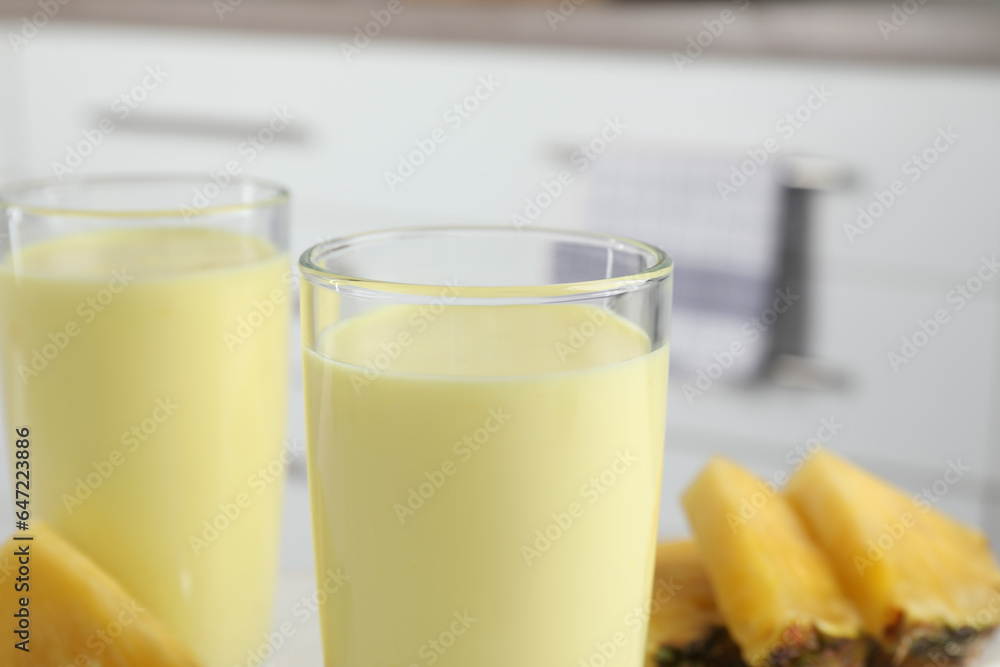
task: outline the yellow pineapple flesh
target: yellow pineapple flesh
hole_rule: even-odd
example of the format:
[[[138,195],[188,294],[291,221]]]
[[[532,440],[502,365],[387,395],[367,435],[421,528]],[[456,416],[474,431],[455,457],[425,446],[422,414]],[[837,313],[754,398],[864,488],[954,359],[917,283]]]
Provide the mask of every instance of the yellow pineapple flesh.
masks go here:
[[[32,540],[9,539],[0,549],[0,580],[0,614],[5,620],[4,641],[0,643],[0,666],[9,667],[197,667],[197,663],[157,620],[107,574],[69,543],[43,524],[35,522],[30,533],[14,536],[32,535]],[[20,636],[12,634],[20,625],[23,629]],[[24,640],[27,651],[15,647]]]
[[[1000,573],[984,535],[952,520],[932,508],[927,499],[905,493],[856,466],[828,452],[819,452],[789,481],[788,496],[830,558],[842,584],[863,616],[865,629],[880,644],[879,662],[914,665],[947,665],[974,655],[1000,622]]]
[[[733,638],[740,647],[745,661],[753,666],[768,665],[777,667],[838,666],[860,665],[866,660],[867,642],[861,637],[860,618],[838,583],[824,554],[811,538],[787,499],[775,489],[729,460],[715,457],[684,494],[683,500],[720,612]]]
[[[742,667],[743,663],[738,648],[732,640],[717,607],[709,580],[695,542],[691,540],[678,540],[658,544],[647,648],[647,667]]]

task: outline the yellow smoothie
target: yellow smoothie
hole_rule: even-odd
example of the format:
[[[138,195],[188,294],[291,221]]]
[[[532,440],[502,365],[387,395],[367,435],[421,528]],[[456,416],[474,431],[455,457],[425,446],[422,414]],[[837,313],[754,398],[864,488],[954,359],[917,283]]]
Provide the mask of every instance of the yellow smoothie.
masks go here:
[[[31,505],[33,518],[45,519],[104,568],[211,667],[228,667],[245,662],[248,648],[260,644],[270,622],[280,514],[287,373],[288,275],[285,255],[257,238],[206,227],[110,229],[36,243],[0,260],[0,337],[7,424],[31,428]]]
[[[564,305],[484,307],[391,305],[330,327],[305,354],[308,447],[315,545],[320,583],[337,576],[344,586],[329,595],[321,613],[327,667],[578,667],[641,667],[643,661],[659,502],[666,398],[667,348],[651,351],[648,336],[625,320],[592,306]]]

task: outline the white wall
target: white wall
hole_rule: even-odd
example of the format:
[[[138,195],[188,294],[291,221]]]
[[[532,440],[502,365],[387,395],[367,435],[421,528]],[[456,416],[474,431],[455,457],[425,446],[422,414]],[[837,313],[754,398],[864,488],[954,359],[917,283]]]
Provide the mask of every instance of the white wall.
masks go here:
[[[837,158],[856,174],[854,190],[820,198],[816,205],[814,353],[848,378],[848,389],[811,392],[716,387],[692,405],[684,399],[679,379],[672,386],[662,530],[684,530],[675,496],[711,450],[729,453],[768,474],[785,467],[785,453],[814,435],[825,416],[844,424],[831,445],[915,491],[939,478],[956,457],[976,468],[945,495],[940,505],[969,521],[984,523],[992,509],[982,503],[987,477],[1000,478],[1000,468],[988,469],[989,450],[996,449],[997,306],[999,281],[990,282],[899,374],[890,369],[885,355],[939,308],[954,285],[974,274],[982,256],[1000,251],[1000,228],[995,205],[996,156],[1000,154],[1000,73],[992,70],[912,68],[860,64],[798,63],[703,57],[681,73],[668,55],[435,45],[377,41],[353,63],[345,62],[338,39],[53,26],[37,37],[16,60],[15,87],[24,97],[0,103],[3,119],[0,167],[3,176],[45,176],[109,109],[113,99],[138,83],[149,65],[170,73],[162,85],[85,160],[79,172],[154,170],[206,171],[240,157],[236,149],[246,134],[263,126],[276,106],[297,113],[293,127],[246,167],[250,173],[288,182],[297,196],[295,244],[299,250],[318,238],[378,225],[442,222],[506,222],[559,166],[555,148],[590,139],[608,117],[621,116],[629,125],[626,142],[742,151],[775,134],[774,123],[804,102],[812,86],[826,86],[834,95],[783,147],[784,152]],[[447,107],[473,92],[480,76],[494,76],[502,85],[397,192],[389,192],[382,174],[438,125]],[[856,244],[849,243],[842,227],[897,177],[907,157],[932,145],[938,128],[951,126],[961,137]],[[583,208],[585,191],[577,186],[560,199],[539,224],[571,227]],[[127,130],[136,119],[145,127],[163,122],[218,129],[213,136]],[[304,564],[291,549],[287,563]]]

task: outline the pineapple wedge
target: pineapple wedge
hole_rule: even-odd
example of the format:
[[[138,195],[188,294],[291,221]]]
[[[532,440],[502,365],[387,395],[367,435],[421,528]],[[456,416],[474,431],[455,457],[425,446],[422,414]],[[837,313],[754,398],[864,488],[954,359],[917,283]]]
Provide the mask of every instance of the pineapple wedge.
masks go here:
[[[695,541],[683,540],[660,543],[657,549],[654,595],[652,600],[647,647],[647,667],[743,667],[739,649],[731,639],[716,605],[707,574]]]
[[[955,522],[933,509],[925,499],[908,495],[831,453],[820,451],[789,481],[788,496],[828,555],[844,587],[863,616],[866,631],[879,642],[881,651],[876,660],[883,663],[939,666],[958,663],[977,653],[1000,620],[1000,574],[984,535]]]
[[[0,612],[5,620],[4,642],[0,642],[0,664],[5,667],[78,666],[89,667],[197,667],[197,663],[180,644],[169,635],[162,625],[95,564],[44,524],[33,522],[32,540],[8,540],[0,549]],[[26,651],[15,646],[27,638]],[[27,634],[17,635],[19,623],[22,631]]]
[[[754,667],[861,666],[867,658],[867,642],[861,635],[861,618],[841,589],[824,554],[812,540],[787,499],[774,488],[727,459],[714,458],[686,492],[683,499],[721,613],[746,662]]]

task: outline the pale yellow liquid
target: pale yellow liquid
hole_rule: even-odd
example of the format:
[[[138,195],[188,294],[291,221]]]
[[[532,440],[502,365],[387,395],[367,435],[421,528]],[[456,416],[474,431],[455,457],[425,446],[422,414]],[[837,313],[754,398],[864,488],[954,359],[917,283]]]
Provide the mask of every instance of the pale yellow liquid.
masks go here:
[[[210,667],[229,667],[245,661],[247,648],[259,645],[270,624],[282,488],[281,478],[263,485],[251,476],[280,458],[284,431],[287,373],[288,287],[286,257],[262,240],[221,231],[188,227],[94,232],[35,244],[0,263],[0,341],[8,427],[31,427],[31,517],[46,520],[119,580],[144,608],[158,617]],[[213,540],[206,539],[204,521],[226,525],[220,503],[231,511],[240,493],[250,500]],[[75,323],[78,328],[62,349],[49,337]],[[256,303],[274,306],[269,316],[252,316]],[[256,325],[239,337],[239,322],[250,317]],[[109,282],[117,269],[124,281]]]
[[[388,306],[329,329],[305,355],[308,444],[317,568],[321,584],[338,573],[349,578],[328,599],[321,613],[326,667],[576,667],[582,664],[640,667],[644,660],[646,617],[641,610],[649,594],[654,559],[666,401],[667,349],[652,351],[646,335],[623,320],[590,306],[448,307],[438,316],[411,306]],[[632,459],[600,493],[591,483],[624,457]],[[435,488],[412,515],[401,509],[424,482]],[[552,515],[566,515],[573,502],[580,506],[571,526],[557,530]],[[446,467],[452,472],[438,489],[430,478]],[[554,537],[546,547],[536,532],[548,529]],[[396,351],[390,341],[410,340]]]

